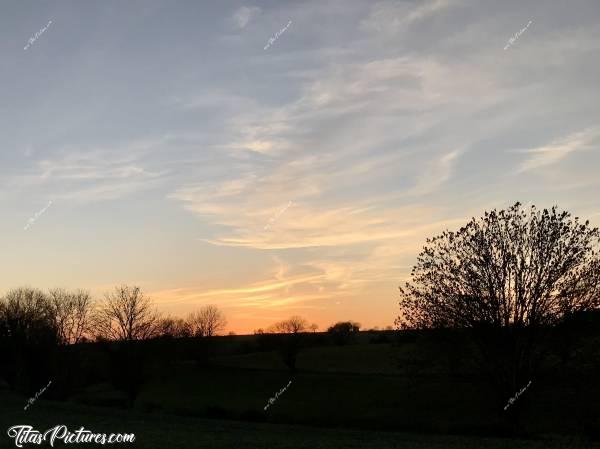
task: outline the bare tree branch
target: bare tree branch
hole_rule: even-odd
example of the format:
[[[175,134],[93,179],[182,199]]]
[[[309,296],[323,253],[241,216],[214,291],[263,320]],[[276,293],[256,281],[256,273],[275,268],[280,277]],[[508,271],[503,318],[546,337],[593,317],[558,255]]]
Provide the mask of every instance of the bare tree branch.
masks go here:
[[[84,336],[90,336],[93,329],[93,309],[94,305],[90,293],[83,290],[69,292],[61,288],[57,288],[49,290],[49,297],[53,311],[55,326],[56,326],[61,344],[74,344],[80,342]]]
[[[114,292],[105,294],[105,301],[99,312],[97,330],[100,335],[107,339],[132,341],[151,338],[157,335],[157,327],[159,316],[155,310],[151,300],[143,294],[140,288],[136,286],[121,285],[115,288]]]
[[[224,314],[214,305],[207,305],[200,309],[199,311],[191,313],[188,317],[186,321],[188,325],[190,334],[194,336],[205,337],[209,337],[214,336],[222,332],[225,328],[227,321]]]

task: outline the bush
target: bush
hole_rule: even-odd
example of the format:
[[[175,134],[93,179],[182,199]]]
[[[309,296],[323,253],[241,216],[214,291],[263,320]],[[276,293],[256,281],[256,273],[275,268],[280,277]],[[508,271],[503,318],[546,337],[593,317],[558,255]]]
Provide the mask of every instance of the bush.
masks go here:
[[[335,343],[340,345],[349,343],[350,341],[354,341],[357,333],[358,333],[360,328],[360,324],[354,322],[349,321],[345,322],[339,322],[332,326],[328,328],[327,332],[331,335]]]

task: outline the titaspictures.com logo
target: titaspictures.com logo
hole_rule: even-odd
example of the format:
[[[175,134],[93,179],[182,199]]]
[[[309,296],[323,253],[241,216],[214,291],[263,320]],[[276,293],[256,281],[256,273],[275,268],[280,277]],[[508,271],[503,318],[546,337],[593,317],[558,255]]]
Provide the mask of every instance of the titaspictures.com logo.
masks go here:
[[[57,440],[62,440],[63,444],[97,443],[98,444],[133,443],[135,440],[135,434],[109,434],[95,433],[82,427],[74,432],[69,431],[66,425],[59,425],[47,430],[43,433],[34,429],[29,425],[17,425],[9,428],[7,433],[10,438],[14,438],[16,447],[22,448],[24,444],[35,444],[39,445],[47,441],[52,448]]]

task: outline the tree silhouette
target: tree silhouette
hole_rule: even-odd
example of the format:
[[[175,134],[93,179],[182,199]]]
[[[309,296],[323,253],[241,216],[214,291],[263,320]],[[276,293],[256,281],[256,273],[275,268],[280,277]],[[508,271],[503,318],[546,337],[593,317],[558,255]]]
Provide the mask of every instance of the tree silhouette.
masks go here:
[[[306,331],[308,328],[308,321],[300,316],[293,316],[288,319],[277,323],[274,325],[274,329],[277,333],[294,334]]]
[[[223,331],[227,323],[225,316],[216,306],[212,305],[203,306],[198,312],[193,312],[188,316],[187,323],[189,327],[191,335],[198,337],[211,337],[217,335]]]
[[[156,334],[161,337],[180,338],[190,337],[191,335],[190,328],[188,324],[184,319],[178,318],[175,319],[170,317],[166,317],[158,320],[157,326],[157,330]]]
[[[114,292],[106,294],[105,301],[100,310],[97,322],[97,330],[102,337],[107,339],[128,341],[152,338],[156,336],[159,317],[153,306],[152,301],[144,295],[139,287],[122,285],[115,288]]]
[[[93,331],[94,307],[90,293],[83,290],[69,292],[61,288],[57,288],[49,290],[49,299],[55,324],[61,344],[74,344],[78,343],[87,335]]]
[[[359,332],[360,328],[360,324],[352,321],[345,322],[339,322],[329,327],[328,330],[329,333],[348,333]]]
[[[501,394],[507,399],[533,378],[540,367],[546,351],[542,345],[544,330],[560,322],[566,316],[574,312],[591,310],[600,307],[600,260],[598,256],[599,233],[597,228],[591,228],[588,221],[582,223],[567,212],[561,212],[555,207],[541,211],[532,206],[527,212],[517,203],[506,210],[486,212],[479,220],[474,218],[456,232],[447,231],[427,241],[411,273],[412,281],[401,287],[401,316],[395,321],[400,328],[470,328],[474,330],[483,356]]]
[[[300,316],[293,316],[288,319],[281,321],[273,325],[270,330],[275,333],[286,334],[278,340],[279,352],[282,357],[284,362],[292,372],[295,372],[296,366],[297,356],[301,349],[303,344],[303,334],[308,328],[308,321]]]
[[[58,333],[54,324],[53,309],[47,296],[41,290],[25,287],[10,290],[0,301],[0,357],[4,360],[0,367],[3,375],[12,387],[30,393],[41,382],[46,382],[51,370],[52,362],[58,342]]]
[[[339,322],[328,328],[327,332],[332,336],[334,341],[338,344],[344,344],[351,340],[358,333],[360,328],[360,324],[352,321],[348,321],[346,322]]]

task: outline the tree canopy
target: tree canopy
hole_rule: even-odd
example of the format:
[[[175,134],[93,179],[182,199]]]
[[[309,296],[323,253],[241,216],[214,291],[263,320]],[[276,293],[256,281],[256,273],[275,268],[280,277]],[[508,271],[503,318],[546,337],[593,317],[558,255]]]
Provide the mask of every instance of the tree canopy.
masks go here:
[[[412,280],[400,288],[401,314],[395,322],[401,328],[423,329],[428,328],[469,329],[479,352],[479,359],[497,393],[499,401],[504,401],[541,372],[552,344],[552,329],[574,313],[589,311],[600,308],[600,262],[598,251],[600,236],[598,229],[555,207],[539,210],[534,205],[527,210],[517,203],[505,210],[487,212],[479,219],[474,218],[456,232],[447,231],[427,241],[411,273]],[[522,400],[508,412],[516,426]]]
[[[412,281],[401,287],[401,315],[397,320],[398,326],[406,328],[455,327],[472,327],[487,325],[495,327],[551,325],[557,323],[566,315],[574,312],[591,310],[600,307],[600,260],[598,256],[599,231],[565,211],[555,208],[539,210],[532,206],[527,212],[517,203],[506,210],[486,212],[480,219],[473,219],[456,232],[446,231],[436,237],[428,239],[411,273]]]

